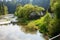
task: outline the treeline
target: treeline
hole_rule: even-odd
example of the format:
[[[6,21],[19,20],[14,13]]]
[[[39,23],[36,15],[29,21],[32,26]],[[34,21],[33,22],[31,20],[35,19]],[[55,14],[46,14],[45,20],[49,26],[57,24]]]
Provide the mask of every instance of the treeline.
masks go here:
[[[40,6],[45,8],[46,10],[49,6],[50,2],[50,0],[32,0],[32,2],[29,1],[31,0],[11,0],[13,1],[6,0],[8,1],[4,0],[3,1],[3,2],[8,8],[9,13],[14,13],[16,9],[17,5],[21,5],[24,6],[26,4],[30,4],[31,2],[31,4]],[[1,4],[1,0],[0,2]]]

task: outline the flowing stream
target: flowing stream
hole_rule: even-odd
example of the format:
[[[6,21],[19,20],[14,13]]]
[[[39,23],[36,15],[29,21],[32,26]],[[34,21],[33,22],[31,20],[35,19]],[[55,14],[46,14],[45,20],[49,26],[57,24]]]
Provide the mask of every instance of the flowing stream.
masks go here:
[[[34,32],[36,31],[31,31],[34,33],[27,32],[29,33],[25,32],[29,30],[24,30],[25,28],[20,25],[15,24],[11,23],[10,24],[2,25],[0,25],[0,40],[45,40],[42,34],[38,31]]]

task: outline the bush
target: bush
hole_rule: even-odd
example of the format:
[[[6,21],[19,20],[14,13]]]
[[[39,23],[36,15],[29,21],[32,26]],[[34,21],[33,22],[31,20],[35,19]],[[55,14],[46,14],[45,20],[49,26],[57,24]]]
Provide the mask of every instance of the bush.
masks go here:
[[[48,13],[46,13],[46,15],[42,17],[41,18],[41,19],[36,20],[29,23],[28,26],[30,27],[32,27],[30,26],[35,27],[33,26],[38,27],[39,31],[44,34],[47,34],[48,32],[48,26],[52,18],[50,14]]]
[[[54,19],[51,20],[49,26],[48,31],[49,29],[49,37],[53,37],[59,34],[60,32],[60,3],[56,3],[55,6],[55,10],[54,8],[55,12],[54,10],[55,14],[54,12],[55,16]]]
[[[60,20],[60,3],[56,3],[58,4],[55,4],[55,14],[58,20],[59,18]]]
[[[48,26],[52,18],[50,14],[49,13],[45,13],[47,14],[39,20],[38,20],[35,22],[38,27],[39,25],[40,32],[44,34],[47,34],[48,32]]]
[[[29,15],[33,12],[37,12],[36,13],[43,11],[41,10],[44,10],[44,8],[36,6],[34,6],[30,4],[26,4],[25,6],[18,6],[16,10],[15,14],[19,19],[22,18],[25,20],[25,19],[28,20],[29,19]]]
[[[49,37],[53,37],[59,34],[60,32],[60,20],[54,19],[52,19],[49,24],[48,28],[49,34],[48,33]]]
[[[38,26],[36,26],[34,22],[30,22],[26,27],[29,29],[34,30],[38,30]]]

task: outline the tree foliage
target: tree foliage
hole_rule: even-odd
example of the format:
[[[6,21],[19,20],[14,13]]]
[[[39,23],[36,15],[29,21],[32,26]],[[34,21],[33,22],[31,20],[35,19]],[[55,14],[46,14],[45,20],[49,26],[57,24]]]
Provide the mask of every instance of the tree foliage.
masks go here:
[[[59,1],[60,3],[60,0],[50,0],[50,11],[53,11],[54,13],[55,7],[55,3],[56,5]]]
[[[8,13],[8,10],[7,5],[6,7],[3,3],[1,4],[0,5],[0,15],[4,15]]]
[[[57,1],[54,5],[54,13],[55,17],[50,21],[49,28],[49,33],[50,37],[52,37],[58,35],[60,32],[60,3]]]
[[[39,25],[40,32],[46,35],[48,34],[48,26],[52,18],[50,14],[49,13],[45,13],[47,14],[40,19],[35,22],[38,27]]]
[[[48,28],[50,28],[48,26],[50,22],[52,20],[51,14],[49,14],[47,11],[46,15],[40,18],[40,19],[37,19],[37,20],[33,21],[28,24],[29,27],[31,27],[32,26],[33,28],[38,28],[40,32],[43,33],[44,35],[48,35]],[[34,24],[34,25],[31,25],[31,24]],[[30,25],[31,25],[31,26]],[[34,26],[35,26],[35,27]]]
[[[16,9],[15,15],[19,18],[20,18],[24,19],[22,20],[29,19],[29,15],[33,12],[37,13],[37,14],[42,11],[44,10],[44,8],[36,6],[34,6],[31,4],[27,4],[23,6],[18,6]]]

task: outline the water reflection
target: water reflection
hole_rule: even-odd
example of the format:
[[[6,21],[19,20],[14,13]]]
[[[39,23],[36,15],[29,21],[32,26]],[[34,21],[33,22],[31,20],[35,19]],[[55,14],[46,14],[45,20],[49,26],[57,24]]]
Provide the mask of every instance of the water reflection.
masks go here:
[[[30,33],[27,34],[22,31],[24,28],[22,26],[18,26],[16,23],[14,26],[13,24],[8,24],[8,25],[0,25],[0,40],[44,40],[44,38],[43,37],[42,34],[39,33],[39,31],[35,32],[35,34],[30,34]],[[21,27],[22,27],[22,28]],[[23,29],[22,28],[23,28]],[[21,30],[22,29],[22,30]]]

